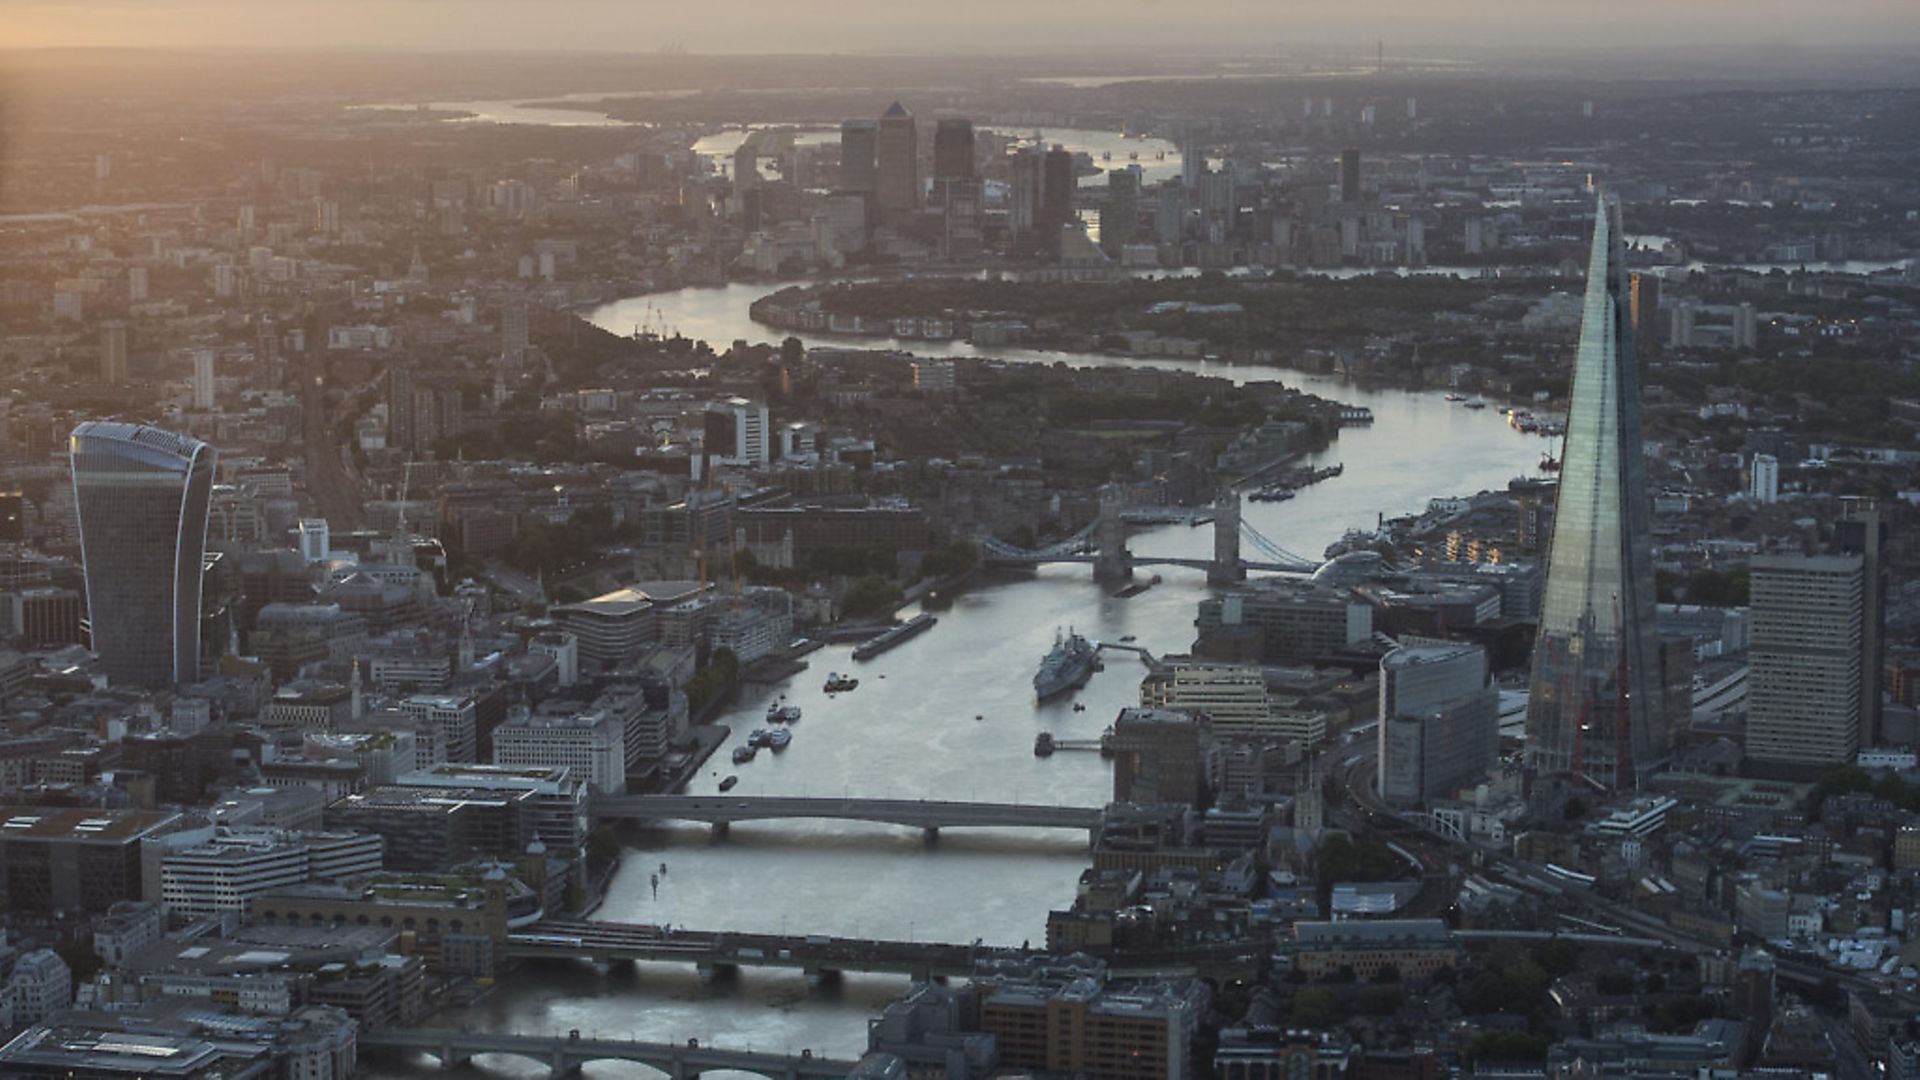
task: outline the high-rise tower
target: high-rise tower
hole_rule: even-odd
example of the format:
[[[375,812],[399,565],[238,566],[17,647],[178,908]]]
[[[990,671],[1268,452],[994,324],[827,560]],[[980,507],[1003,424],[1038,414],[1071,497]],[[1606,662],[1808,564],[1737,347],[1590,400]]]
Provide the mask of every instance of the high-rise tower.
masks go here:
[[[876,165],[878,126],[873,120],[849,119],[842,123],[840,146],[841,156],[839,189],[846,192],[872,195],[876,189]]]
[[[117,385],[127,382],[128,376],[127,325],[120,320],[110,320],[102,324],[100,339],[100,381],[110,385]]]
[[[190,437],[132,423],[88,422],[78,425],[70,437],[70,456],[80,534],[93,649],[112,682],[150,688],[165,688],[198,680],[204,542],[216,453],[213,448]]]
[[[878,121],[876,149],[876,189],[877,202],[882,211],[912,211],[920,206],[921,190],[918,169],[917,129],[914,117],[896,100]]]
[[[1864,556],[1854,553],[1819,556],[1788,555],[1756,556],[1751,563],[1751,636],[1746,752],[1748,759],[1794,769],[1818,769],[1851,762],[1868,735],[1863,698],[1867,579]]]
[[[937,121],[934,137],[934,181],[971,180],[975,174],[975,132],[971,119],[948,118]]]
[[[1608,789],[1631,788],[1666,758],[1671,740],[1662,704],[1650,532],[1650,502],[1642,450],[1641,409],[1617,206],[1603,197],[1597,208],[1540,625],[1532,657],[1531,694],[1526,718],[1527,761],[1536,774]]]

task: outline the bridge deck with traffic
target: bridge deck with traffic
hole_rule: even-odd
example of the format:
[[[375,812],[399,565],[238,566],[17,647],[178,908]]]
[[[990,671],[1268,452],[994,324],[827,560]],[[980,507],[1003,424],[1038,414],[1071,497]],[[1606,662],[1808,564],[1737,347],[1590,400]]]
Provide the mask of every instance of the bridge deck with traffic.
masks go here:
[[[930,800],[789,796],[668,795],[599,796],[591,802],[591,814],[598,821],[643,821],[674,820],[726,824],[735,822],[789,819],[828,819],[876,822],[931,830],[960,827],[1050,828],[1092,830],[1100,825],[1104,809],[1093,807]]]

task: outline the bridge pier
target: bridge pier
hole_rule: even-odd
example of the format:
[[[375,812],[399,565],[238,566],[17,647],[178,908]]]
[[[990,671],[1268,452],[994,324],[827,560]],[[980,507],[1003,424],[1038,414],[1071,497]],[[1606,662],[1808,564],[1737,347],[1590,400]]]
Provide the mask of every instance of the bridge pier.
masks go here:
[[[1208,584],[1213,585],[1229,585],[1245,580],[1246,572],[1241,556],[1241,496],[1232,487],[1224,487],[1218,492],[1214,506],[1214,555],[1207,571]]]
[[[582,1063],[569,1061],[564,1047],[556,1047],[551,1055],[549,1063],[549,1080],[570,1080],[581,1075]]]
[[[927,845],[936,845],[939,838],[940,832],[938,826],[929,826],[923,828],[923,838]]]
[[[712,823],[711,830],[712,837],[717,840],[724,839],[729,835],[730,829],[730,822],[724,821],[716,821]]]
[[[1132,556],[1126,545],[1126,525],[1121,515],[1125,502],[1124,490],[1117,485],[1109,484],[1101,488],[1099,495],[1099,509],[1092,537],[1097,553],[1093,566],[1094,578],[1102,582],[1130,579],[1133,574]]]
[[[467,1065],[471,1059],[471,1054],[463,1050],[456,1050],[451,1042],[443,1042],[438,1053],[440,1068],[444,1071],[450,1071]]]

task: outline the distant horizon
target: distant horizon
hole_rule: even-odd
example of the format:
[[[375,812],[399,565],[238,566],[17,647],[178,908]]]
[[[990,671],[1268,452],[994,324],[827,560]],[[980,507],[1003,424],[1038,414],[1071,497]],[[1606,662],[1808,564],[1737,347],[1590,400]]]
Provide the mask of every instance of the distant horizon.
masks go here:
[[[0,31],[0,50],[72,48],[291,48],[303,51],[350,49],[446,52],[571,52],[652,54],[672,45],[700,55],[1029,55],[1071,50],[1166,51],[1199,50],[1211,55],[1247,55],[1249,41],[1273,40],[1253,48],[1357,46],[1384,39],[1393,48],[1579,49],[1912,47],[1920,44],[1920,5],[1907,0],[1834,0],[1815,8],[1796,0],[1696,0],[1681,6],[1662,0],[1615,0],[1607,5],[1544,8],[1531,0],[1356,0],[1335,11],[1303,10],[1259,0],[1193,0],[1178,6],[1156,0],[975,0],[963,11],[935,5],[859,0],[733,0],[724,22],[677,5],[609,0],[564,0],[538,5],[509,0],[14,0]]]

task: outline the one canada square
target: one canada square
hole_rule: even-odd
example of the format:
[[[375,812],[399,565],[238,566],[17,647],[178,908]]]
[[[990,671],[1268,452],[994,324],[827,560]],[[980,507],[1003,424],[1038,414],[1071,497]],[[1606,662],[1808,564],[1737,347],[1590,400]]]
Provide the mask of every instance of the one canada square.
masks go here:
[[[1617,204],[1603,197],[1597,207],[1540,624],[1534,647],[1526,727],[1528,763],[1538,777],[1565,779],[1574,787],[1631,788],[1666,759],[1670,740],[1661,695],[1650,529],[1650,503],[1642,445],[1641,408]]]
[[[81,542],[93,650],[111,683],[149,688],[166,688],[197,680],[204,545],[215,460],[213,448],[190,437],[130,422],[83,422],[70,436],[70,455]]]

